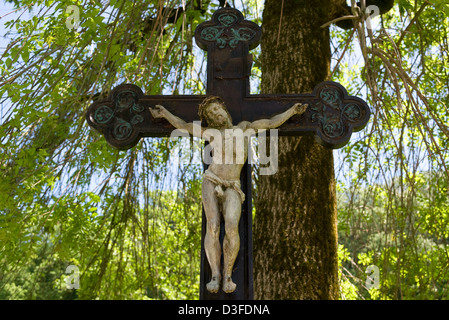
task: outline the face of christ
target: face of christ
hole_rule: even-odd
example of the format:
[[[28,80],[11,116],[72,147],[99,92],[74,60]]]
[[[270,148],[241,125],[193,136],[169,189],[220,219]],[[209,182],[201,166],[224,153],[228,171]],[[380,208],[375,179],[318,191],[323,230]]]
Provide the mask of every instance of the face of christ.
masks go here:
[[[208,127],[220,129],[221,128],[232,128],[232,120],[230,115],[221,99],[217,97],[210,97],[201,104],[199,113],[201,119],[205,119],[208,123]]]

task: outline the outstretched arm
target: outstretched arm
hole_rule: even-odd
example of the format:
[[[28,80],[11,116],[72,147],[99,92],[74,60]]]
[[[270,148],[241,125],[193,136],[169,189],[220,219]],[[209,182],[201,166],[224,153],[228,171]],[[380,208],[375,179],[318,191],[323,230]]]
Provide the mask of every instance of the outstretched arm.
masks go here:
[[[173,126],[178,129],[185,130],[190,134],[197,137],[201,138],[202,132],[204,129],[199,124],[193,123],[188,123],[178,117],[174,115],[162,106],[160,105],[156,105],[155,108],[149,108],[153,118],[164,118]]]
[[[276,128],[280,126],[286,121],[293,116],[298,114],[299,115],[303,114],[306,110],[309,105],[306,104],[297,103],[286,111],[280,114],[276,115],[269,119],[265,119],[257,120],[253,122],[248,126],[251,128],[257,130],[267,129],[271,129]]]

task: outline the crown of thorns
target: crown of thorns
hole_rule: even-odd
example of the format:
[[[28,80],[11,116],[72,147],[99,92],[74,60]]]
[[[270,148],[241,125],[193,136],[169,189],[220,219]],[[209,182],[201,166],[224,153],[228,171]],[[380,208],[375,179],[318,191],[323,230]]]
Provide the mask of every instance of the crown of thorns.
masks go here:
[[[217,102],[221,104],[226,112],[227,112],[230,118],[232,118],[231,117],[225,105],[223,100],[220,97],[216,96],[210,96],[206,98],[203,101],[199,106],[198,114],[200,118],[201,121],[205,120],[207,121],[208,116],[206,113],[207,110],[210,104],[214,102]]]

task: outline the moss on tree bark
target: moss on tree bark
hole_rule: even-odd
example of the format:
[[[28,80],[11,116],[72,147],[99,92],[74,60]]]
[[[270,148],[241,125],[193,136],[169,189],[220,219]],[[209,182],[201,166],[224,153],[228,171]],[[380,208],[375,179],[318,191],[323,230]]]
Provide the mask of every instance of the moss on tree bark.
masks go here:
[[[339,299],[337,247],[337,217],[335,183],[332,151],[317,144],[312,137],[279,137],[279,170],[275,175],[259,177],[255,200],[256,214],[254,224],[254,287],[256,299]],[[263,33],[261,47],[262,80],[261,87],[262,93],[296,93],[311,92],[318,83],[325,80],[329,73],[330,59],[330,42],[328,29],[323,29],[319,27],[331,19],[338,6],[345,1],[337,0],[318,1],[284,0],[266,0],[263,16]]]

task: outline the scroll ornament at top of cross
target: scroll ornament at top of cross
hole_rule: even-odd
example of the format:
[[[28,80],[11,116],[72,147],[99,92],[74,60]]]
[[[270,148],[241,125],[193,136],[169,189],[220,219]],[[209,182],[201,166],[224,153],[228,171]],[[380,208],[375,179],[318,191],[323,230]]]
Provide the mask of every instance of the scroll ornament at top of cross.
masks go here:
[[[207,47],[215,45],[218,49],[223,49],[227,47],[234,49],[241,43],[247,44],[250,50],[256,47],[259,43],[261,34],[261,30],[259,26],[251,21],[245,20],[241,12],[232,8],[225,8],[216,11],[213,15],[211,21],[207,21],[202,23],[196,28],[195,33],[196,42],[200,48],[207,51]]]

